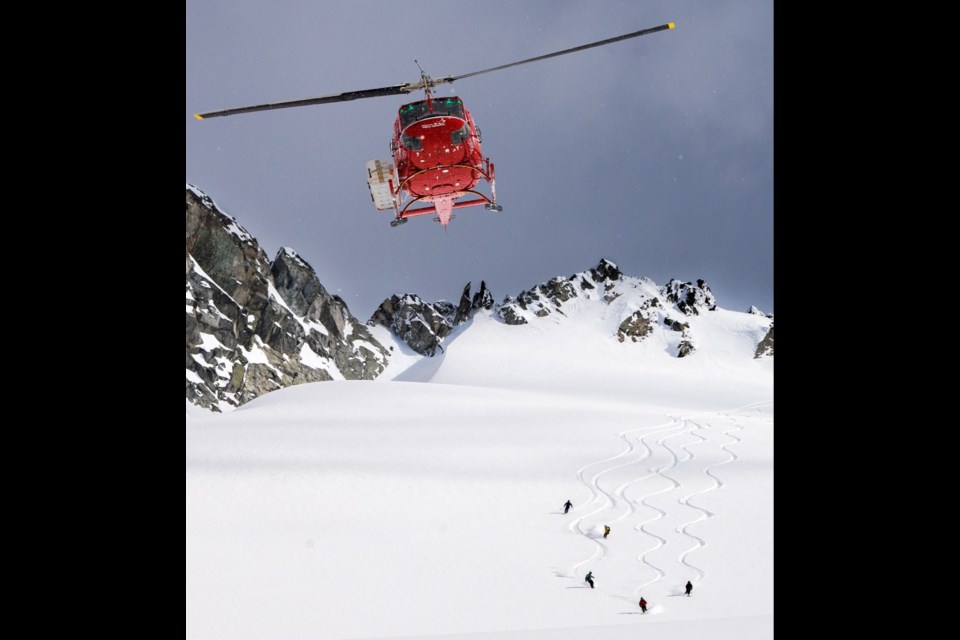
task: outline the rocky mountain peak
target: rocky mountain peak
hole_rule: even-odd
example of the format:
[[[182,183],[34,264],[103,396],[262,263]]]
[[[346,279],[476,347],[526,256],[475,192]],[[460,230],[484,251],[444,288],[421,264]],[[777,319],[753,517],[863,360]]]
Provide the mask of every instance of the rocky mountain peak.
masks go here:
[[[662,289],[663,294],[667,301],[674,303],[681,312],[686,315],[698,315],[701,309],[706,310],[714,310],[717,306],[716,298],[703,279],[698,279],[696,285],[690,282],[683,282],[672,278]]]
[[[442,342],[451,332],[453,328],[468,321],[478,309],[491,309],[495,305],[493,297],[486,285],[485,281],[481,281],[479,290],[471,297],[471,289],[472,283],[468,282],[462,291],[457,307],[446,301],[427,302],[414,294],[394,295],[384,301],[373,314],[367,324],[373,326],[384,326],[416,352],[427,357],[432,357],[439,351],[443,351]]]
[[[457,308],[447,301],[428,303],[415,294],[406,294],[402,296],[394,295],[383,301],[367,323],[373,326],[380,325],[387,328],[419,354],[432,357],[441,346],[442,339],[448,335],[453,327]]]
[[[563,310],[576,299],[583,300],[581,304],[601,304],[621,316],[613,330],[619,342],[641,342],[660,330],[676,357],[686,357],[696,352],[696,344],[690,324],[681,320],[684,316],[697,315],[703,310],[716,310],[716,299],[704,280],[698,280],[696,284],[672,279],[664,287],[657,287],[653,281],[644,277],[625,276],[613,261],[603,258],[597,266],[568,277],[556,277],[529,290],[520,292],[516,297],[506,297],[497,310],[498,317],[506,324],[515,325],[531,323],[554,314],[563,317],[568,313]]]
[[[271,265],[271,275],[277,291],[293,312],[299,315],[308,317],[318,298],[330,299],[313,268],[293,250],[287,247],[282,247]],[[311,319],[318,319],[314,315]]]
[[[238,304],[244,306],[251,305],[254,310],[260,310],[266,301],[269,277],[269,260],[255,239],[231,217],[222,212],[210,197],[188,184],[186,191],[186,253],[192,256],[208,277]]]
[[[578,297],[592,298],[595,291],[609,302],[619,294],[611,294],[618,283],[623,282],[623,275],[613,262],[603,257],[595,268],[566,277],[557,276],[526,291],[522,291],[515,297],[506,297],[497,310],[498,315],[506,324],[515,325],[526,324],[534,318],[544,318],[555,312],[563,315],[563,304]]]
[[[485,281],[481,281],[480,288],[471,300],[470,293],[472,283],[468,282],[463,289],[453,322],[454,327],[461,324],[470,318],[477,309],[491,309],[495,303],[492,295],[486,286]]]
[[[237,221],[220,210],[210,197],[191,185],[186,188],[186,394],[189,401],[215,411],[240,405],[270,390],[304,382],[338,379],[372,379],[385,369],[388,351],[374,339],[365,326],[352,317],[343,300],[326,292],[313,268],[290,248],[281,248],[272,264],[255,239]]]
[[[620,279],[622,274],[616,264],[602,257],[597,267],[589,270],[595,282],[610,281],[615,281]]]

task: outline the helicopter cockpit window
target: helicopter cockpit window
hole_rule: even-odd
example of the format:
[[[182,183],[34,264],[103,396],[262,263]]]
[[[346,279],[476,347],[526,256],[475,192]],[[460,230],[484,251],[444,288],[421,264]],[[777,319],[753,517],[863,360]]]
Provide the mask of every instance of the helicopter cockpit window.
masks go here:
[[[415,136],[410,136],[406,134],[401,134],[401,144],[406,148],[413,151],[422,151],[422,141],[419,137]]]
[[[431,112],[426,101],[417,102],[401,107],[399,111],[400,120],[402,129],[417,121],[427,117],[444,116],[448,115],[459,118],[464,118],[464,114],[462,102],[459,98],[437,98],[433,100],[433,111]]]
[[[455,145],[463,142],[469,137],[470,133],[469,125],[465,123],[462,128],[455,131],[451,132],[451,143]]]
[[[399,113],[401,122],[401,128],[405,128],[428,113],[426,102],[420,102],[402,106]]]
[[[447,115],[463,119],[464,115],[462,101],[457,98],[442,98],[433,100],[434,114]]]

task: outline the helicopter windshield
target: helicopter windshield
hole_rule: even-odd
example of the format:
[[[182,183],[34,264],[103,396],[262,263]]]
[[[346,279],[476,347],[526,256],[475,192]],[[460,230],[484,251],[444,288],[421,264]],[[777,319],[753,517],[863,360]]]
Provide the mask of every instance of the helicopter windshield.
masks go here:
[[[401,107],[399,113],[401,124],[401,128],[405,128],[411,124],[419,120],[427,117],[444,116],[451,116],[459,118],[464,118],[464,114],[462,102],[459,98],[453,97],[448,98],[436,98],[432,100],[433,104],[433,112],[430,111],[426,101],[417,102]]]

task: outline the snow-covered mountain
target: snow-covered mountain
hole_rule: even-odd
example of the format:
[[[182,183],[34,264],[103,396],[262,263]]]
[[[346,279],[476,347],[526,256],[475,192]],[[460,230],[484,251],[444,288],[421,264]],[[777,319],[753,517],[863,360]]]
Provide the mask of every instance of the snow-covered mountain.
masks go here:
[[[271,264],[244,230],[194,191],[199,222],[192,253],[188,194],[188,390],[186,436],[186,638],[315,640],[559,640],[656,638],[660,640],[766,640],[773,637],[773,319],[762,313],[723,310],[704,281],[657,284],[646,278],[625,275],[608,259],[585,271],[548,280],[497,304],[484,282],[473,295],[468,283],[456,305],[407,294],[388,297],[365,326],[325,292],[307,263],[285,248]],[[213,413],[191,402],[191,371],[223,408],[241,404],[236,410]],[[280,388],[244,403],[255,391],[246,381],[261,375]],[[305,364],[316,363],[318,384],[305,384]],[[218,371],[238,371],[234,380],[222,380]],[[205,249],[204,233],[221,237]],[[649,605],[645,615],[637,605],[641,595]],[[597,588],[583,582],[589,570]]]
[[[564,356],[582,340],[551,331],[553,326],[576,327],[581,334],[595,333],[599,340],[589,347],[602,350],[621,344],[611,355],[612,360],[656,357],[660,352],[676,358],[692,357],[706,341],[730,328],[748,339],[740,351],[743,358],[773,357],[773,320],[754,307],[744,314],[721,309],[707,283],[672,280],[661,287],[648,278],[624,275],[614,262],[602,258],[597,266],[568,276],[558,276],[496,303],[484,281],[473,295],[467,282],[456,305],[444,300],[429,302],[410,292],[387,297],[365,325],[352,316],[340,297],[328,295],[314,270],[291,248],[282,248],[271,263],[254,238],[201,191],[187,185],[187,399],[211,410],[230,409],[274,389],[319,380],[424,380],[425,371],[437,376],[448,344],[474,325],[475,318],[488,325],[483,331],[485,350],[510,342],[510,336],[533,334],[555,336],[545,348]],[[628,347],[639,343],[656,346],[636,352]]]

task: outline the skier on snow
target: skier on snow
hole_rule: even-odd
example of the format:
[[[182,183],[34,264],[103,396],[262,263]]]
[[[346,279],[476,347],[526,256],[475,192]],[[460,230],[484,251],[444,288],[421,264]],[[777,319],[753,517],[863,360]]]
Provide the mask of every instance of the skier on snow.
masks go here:
[[[571,502],[568,499],[564,505],[565,510],[564,511],[565,514],[568,513],[569,509],[573,506]]]
[[[594,588],[593,575],[591,570],[585,577],[585,581],[589,583],[592,590]]]
[[[685,589],[685,595],[689,597],[691,593],[693,586],[692,584],[689,580],[686,584]]]
[[[611,531],[610,527],[605,525],[604,528],[604,533],[603,538],[606,539]]]
[[[646,614],[647,610],[647,601],[641,596],[639,603],[640,608],[642,609],[642,613]]]

